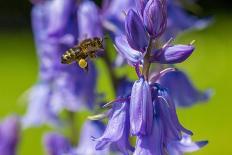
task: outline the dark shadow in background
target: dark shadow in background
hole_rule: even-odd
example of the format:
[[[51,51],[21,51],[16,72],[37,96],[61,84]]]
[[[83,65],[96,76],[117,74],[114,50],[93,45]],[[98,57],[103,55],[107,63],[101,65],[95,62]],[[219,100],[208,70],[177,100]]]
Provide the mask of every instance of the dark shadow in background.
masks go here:
[[[4,28],[11,29],[11,28],[16,29],[21,29],[30,28],[30,11],[32,6],[28,0],[1,0],[0,3],[0,29]],[[232,1],[230,0],[199,0],[198,3],[203,8],[204,12],[204,14],[214,14],[215,11],[222,11],[220,10],[232,12]],[[101,0],[95,0],[98,4],[99,6],[101,2]]]

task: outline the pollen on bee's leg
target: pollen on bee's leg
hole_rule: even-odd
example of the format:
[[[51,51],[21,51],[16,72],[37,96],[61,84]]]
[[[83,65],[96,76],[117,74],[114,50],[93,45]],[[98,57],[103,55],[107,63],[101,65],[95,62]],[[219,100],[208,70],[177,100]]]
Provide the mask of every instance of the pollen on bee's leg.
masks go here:
[[[78,63],[80,67],[84,69],[85,68],[86,68],[88,64],[86,60],[84,59],[80,59]]]

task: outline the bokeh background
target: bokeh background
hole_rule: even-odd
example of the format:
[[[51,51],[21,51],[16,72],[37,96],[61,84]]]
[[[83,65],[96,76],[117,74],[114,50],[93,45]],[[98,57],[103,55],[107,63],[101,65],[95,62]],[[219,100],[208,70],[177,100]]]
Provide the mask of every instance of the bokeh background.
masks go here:
[[[212,88],[215,94],[209,102],[197,105],[189,109],[178,109],[179,117],[184,126],[192,130],[196,134],[192,137],[196,140],[209,139],[209,145],[199,151],[194,153],[196,155],[232,155],[231,141],[232,137],[232,105],[231,101],[232,85],[232,13],[230,2],[225,0],[218,1],[206,0],[202,0],[197,3],[202,7],[199,16],[211,15],[214,19],[213,23],[205,30],[188,32],[178,37],[175,42],[182,43],[188,43],[193,40],[196,40],[196,51],[189,60],[178,66],[189,74],[197,87],[201,89]],[[24,101],[23,93],[35,83],[37,79],[38,66],[33,38],[30,23],[30,15],[31,5],[27,0],[15,1],[0,1],[0,118],[2,119],[10,114],[16,113],[21,115],[25,112],[26,104]],[[44,154],[41,137],[44,131],[50,130],[46,126],[44,127],[28,129],[22,132],[21,139],[21,143],[19,146],[19,155],[40,155]],[[99,90],[107,93],[110,99],[112,95],[109,88],[104,87],[103,83],[110,81],[106,79],[108,73],[104,71],[104,66],[98,63],[101,66]],[[84,116],[78,116],[78,122],[79,126],[83,122]]]

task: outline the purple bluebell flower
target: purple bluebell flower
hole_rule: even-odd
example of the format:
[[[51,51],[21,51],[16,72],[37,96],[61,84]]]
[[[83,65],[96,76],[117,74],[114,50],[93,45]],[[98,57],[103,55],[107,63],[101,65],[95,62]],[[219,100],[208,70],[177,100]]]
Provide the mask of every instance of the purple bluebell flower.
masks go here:
[[[31,89],[29,95],[29,101],[28,108],[27,112],[22,119],[22,124],[24,128],[26,128],[32,126],[38,126],[46,123],[56,125],[60,124],[60,122],[57,115],[54,111],[53,112],[51,106],[49,103],[49,99],[51,91],[50,92],[49,84],[45,83],[42,83],[38,84],[32,88]]]
[[[145,26],[144,28],[143,23],[141,19],[137,13],[133,10],[132,9],[128,11],[125,22],[125,27],[127,39],[130,46],[136,50],[142,52],[142,53],[145,52],[148,45],[148,39],[147,32],[145,30]]]
[[[191,55],[194,50],[194,46],[190,45],[174,45],[172,46],[167,46],[159,50],[156,50],[154,51],[152,56],[151,57],[151,62],[154,62],[162,64],[173,64],[180,63],[184,61]]]
[[[151,133],[153,118],[153,110],[152,99],[151,94],[150,87],[147,81],[145,81],[143,77],[136,81],[135,82],[132,88],[130,104],[130,118],[131,134],[134,135],[146,135]]]
[[[97,7],[95,3],[91,1],[83,1],[85,2],[81,3],[78,9],[79,9],[77,14],[78,18],[78,25],[79,35],[79,39],[86,39],[86,37],[90,38],[95,37],[102,37],[103,35],[101,22],[99,9]]]
[[[59,155],[66,154],[71,155],[72,149],[71,145],[68,139],[62,135],[58,133],[47,133],[44,137],[44,144],[48,155]]]
[[[102,122],[98,121],[86,121],[83,126],[82,129],[80,138],[78,147],[75,150],[76,154],[79,155],[85,154],[86,155],[108,155],[110,150],[109,149],[101,150],[97,150],[96,152],[95,146],[97,142],[92,140],[92,137],[100,137],[103,133],[105,129],[105,125]]]
[[[186,144],[188,143],[183,141],[185,141],[185,134],[192,135],[192,132],[184,128],[180,123],[177,116],[175,106],[172,101],[172,100],[166,90],[159,85],[158,84],[154,84],[152,88],[153,88],[154,94],[153,92],[154,117],[153,122],[152,131],[150,135],[142,135],[137,137],[137,140],[134,155],[161,155],[165,154],[166,150],[172,155],[172,153],[177,152],[188,152],[188,149],[192,151],[194,151],[201,147],[205,145],[206,143],[205,141],[201,142],[198,143],[200,147],[196,147],[194,144]],[[189,145],[192,145],[192,149],[191,146]]]
[[[148,32],[152,38],[156,38],[163,34],[164,30],[165,31],[167,23],[167,9],[166,0],[149,0],[146,5],[144,11],[143,15],[144,23]]]
[[[168,144],[167,148],[167,152],[171,155],[184,155],[182,154],[187,153],[197,151],[206,145],[207,145],[208,141],[202,141],[192,142],[191,137],[189,135],[185,134],[182,137],[181,141],[174,141]]]
[[[129,151],[133,151],[133,146],[132,148],[129,142],[129,133],[130,129],[129,116],[129,104],[130,104],[128,100],[126,100],[123,102],[114,103],[110,116],[108,124],[102,136],[94,140],[98,141],[97,142],[96,147],[97,150],[101,150],[106,148],[106,147],[110,145],[114,145],[114,147],[121,152],[126,155],[129,155]]]
[[[193,105],[194,103],[199,102],[207,101],[211,96],[211,90],[207,90],[203,92],[200,91],[195,88],[195,87],[184,72],[180,71],[173,71],[175,72],[170,72],[166,74],[159,79],[159,83],[169,91],[170,95],[174,102],[176,106],[184,107]]]
[[[17,147],[20,137],[20,122],[18,117],[16,116],[10,116],[1,122],[0,127],[0,154],[3,155],[16,155],[17,153]]]

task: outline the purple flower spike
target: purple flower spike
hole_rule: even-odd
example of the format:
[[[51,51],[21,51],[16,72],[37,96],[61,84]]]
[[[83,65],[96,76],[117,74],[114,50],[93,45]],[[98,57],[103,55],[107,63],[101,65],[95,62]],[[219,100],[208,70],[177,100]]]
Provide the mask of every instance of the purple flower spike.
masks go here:
[[[125,26],[126,34],[129,45],[136,50],[141,52],[145,52],[148,45],[148,37],[144,27],[141,19],[135,11],[131,9],[128,13],[126,17]]]
[[[98,8],[97,7],[94,2],[90,1],[85,1],[79,6],[78,15],[78,27],[80,39],[86,39],[86,37],[90,38],[91,37],[100,37],[104,34],[102,34],[102,29],[100,17]]]
[[[136,3],[136,7],[141,17],[143,17],[143,12],[147,3],[149,0],[136,0],[135,3]]]
[[[190,45],[175,45],[173,46],[169,46],[164,48],[159,51],[155,51],[154,54],[151,59],[152,62],[157,62],[163,64],[171,64],[180,63],[184,61],[191,55],[194,50],[194,46]]]
[[[149,0],[145,7],[143,16],[144,22],[145,25],[147,30],[151,37],[156,38],[160,36],[164,31],[166,29],[167,21],[167,11],[166,0]]]
[[[48,155],[56,155],[69,154],[71,151],[72,150],[71,145],[68,139],[67,139],[61,135],[57,133],[47,133],[44,137],[44,144],[47,151]]]
[[[118,103],[114,103],[112,111],[112,115],[111,115],[106,129],[104,133],[101,137],[96,139],[98,142],[96,146],[96,149],[99,150],[105,149],[105,148],[111,144],[112,144],[121,152],[125,155],[129,155],[129,154],[128,150],[133,151],[133,149],[130,144],[128,139],[129,135],[129,129],[130,131],[129,122],[129,102],[125,101],[126,102]]]
[[[115,39],[115,44],[116,44],[115,46],[120,55],[127,60],[129,64],[133,66],[140,63],[143,58],[143,54],[140,52],[135,50],[130,47],[125,36],[120,36]]]
[[[132,88],[130,106],[130,116],[131,134],[134,135],[146,135],[150,133],[151,133],[153,116],[153,108],[151,94],[150,87],[147,81],[144,80],[144,78],[140,78],[139,80],[135,81],[135,82]]]
[[[167,88],[170,94],[170,95],[174,102],[176,106],[185,107],[191,106],[195,104],[196,102],[200,102],[207,101],[211,96],[211,90],[209,90],[202,92],[198,91],[191,82],[185,73],[181,71],[174,71],[166,74],[159,79],[159,83],[164,87]]]
[[[0,136],[1,134],[0,143],[0,154],[3,155],[16,155],[17,151],[17,145],[19,141],[20,131],[20,126],[18,117],[14,116],[10,116],[3,121],[0,126]]]
[[[189,135],[185,134],[184,134],[181,141],[174,141],[168,144],[167,149],[168,153],[171,155],[183,155],[183,153],[187,153],[197,151],[203,147],[208,144],[208,141],[202,141],[192,142],[191,137]]]

